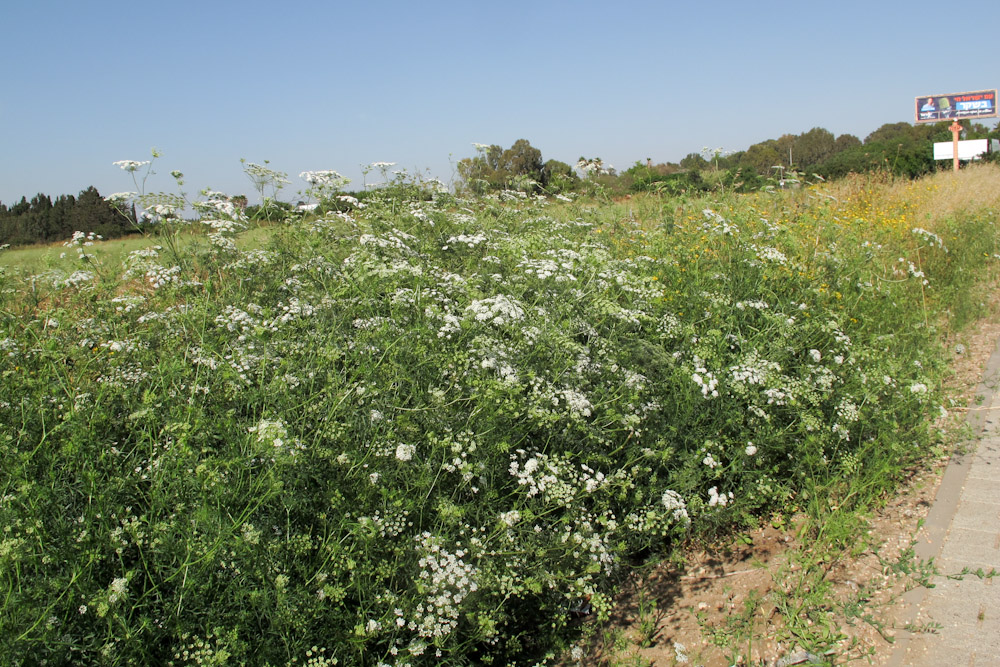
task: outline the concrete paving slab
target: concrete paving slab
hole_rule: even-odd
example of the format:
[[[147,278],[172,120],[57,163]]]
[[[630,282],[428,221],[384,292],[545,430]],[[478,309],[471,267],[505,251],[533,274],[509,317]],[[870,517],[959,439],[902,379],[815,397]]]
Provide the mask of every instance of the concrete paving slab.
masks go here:
[[[978,503],[989,503],[996,502],[1000,497],[1000,489],[998,489],[998,482],[980,477],[973,478],[970,474],[966,480],[963,491],[961,495],[962,500],[971,501]]]
[[[985,460],[981,458],[983,453],[979,452],[977,457],[973,459],[970,466],[969,475],[970,478],[984,481],[989,481],[995,484],[1000,484],[1000,463],[994,459],[1000,459],[1000,455],[995,454],[991,454],[991,459]],[[1000,499],[1000,493],[997,498]]]
[[[1000,570],[1000,346],[999,342],[988,362],[966,420],[972,432],[980,437],[970,452],[953,456],[943,476],[941,485],[915,547],[916,557],[926,560],[933,558],[941,574],[956,574],[963,569]],[[935,667],[1000,665],[1000,582],[967,574],[960,580],[938,578],[936,588],[912,590],[902,598],[907,610],[898,623],[909,623],[910,631],[901,630],[896,633],[896,647],[886,664],[892,667]],[[933,633],[918,631],[936,623],[942,627]]]
[[[1000,569],[1000,532],[993,530],[976,530],[961,528],[957,528],[953,526],[948,536],[946,543],[939,559],[939,566],[948,563],[964,567],[990,567]]]
[[[985,502],[969,500],[963,501],[952,522],[952,528],[983,529],[984,525],[993,526],[1000,526],[1000,498],[996,498],[996,502]]]

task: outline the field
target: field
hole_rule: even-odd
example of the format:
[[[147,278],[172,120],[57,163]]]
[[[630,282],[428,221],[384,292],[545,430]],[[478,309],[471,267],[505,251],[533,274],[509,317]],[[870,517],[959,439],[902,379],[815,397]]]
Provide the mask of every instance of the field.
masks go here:
[[[341,211],[255,229],[217,192],[202,204],[204,225],[165,219],[159,236],[131,247],[76,238],[65,249],[0,251],[0,526],[0,654],[8,664],[341,665],[528,664],[588,659],[581,633],[611,616],[615,592],[634,569],[793,514],[813,516],[808,540],[852,539],[822,517],[861,511],[884,500],[911,471],[949,450],[935,422],[951,407],[943,385],[951,352],[943,344],[987,312],[984,289],[997,274],[1000,169],[985,165],[909,183],[870,175],[773,194],[554,200],[506,192],[472,200],[413,187],[389,186]]]

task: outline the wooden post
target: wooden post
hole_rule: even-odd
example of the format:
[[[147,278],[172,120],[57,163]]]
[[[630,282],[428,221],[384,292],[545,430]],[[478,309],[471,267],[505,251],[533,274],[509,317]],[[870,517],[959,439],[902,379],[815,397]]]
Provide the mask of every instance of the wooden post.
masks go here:
[[[960,123],[954,121],[949,127],[953,135],[953,166],[954,172],[959,172],[959,156],[958,152],[959,132],[963,129]]]

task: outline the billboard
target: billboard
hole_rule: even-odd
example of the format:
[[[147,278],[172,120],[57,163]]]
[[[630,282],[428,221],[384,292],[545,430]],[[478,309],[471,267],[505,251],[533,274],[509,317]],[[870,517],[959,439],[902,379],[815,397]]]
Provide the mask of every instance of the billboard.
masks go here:
[[[997,90],[987,90],[943,95],[927,95],[915,98],[916,122],[939,122],[945,120],[977,119],[997,116]]]
[[[982,139],[980,140],[966,140],[958,142],[958,156],[960,160],[971,160],[978,159],[983,155],[992,152],[996,152],[1000,151],[1000,142],[993,140]],[[952,160],[954,156],[954,143],[950,142],[935,142],[933,146],[935,160]]]

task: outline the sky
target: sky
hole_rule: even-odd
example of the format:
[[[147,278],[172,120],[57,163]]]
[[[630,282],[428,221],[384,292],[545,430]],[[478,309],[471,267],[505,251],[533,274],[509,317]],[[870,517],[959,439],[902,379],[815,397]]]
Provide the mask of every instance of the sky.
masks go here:
[[[547,158],[574,164],[579,157],[599,157],[623,171],[637,161],[674,162],[703,149],[744,150],[754,143],[819,127],[862,138],[885,123],[912,121],[916,96],[997,89],[1000,81],[993,41],[1000,14],[998,0],[966,0],[952,7],[942,2],[881,0],[824,2],[715,1],[595,2],[580,0],[297,2],[174,0],[158,2],[6,0],[0,8],[0,203],[13,204],[23,196],[75,194],[93,184],[103,195],[137,189],[129,174],[111,164],[120,160],[148,160],[154,147],[161,153],[142,189],[148,192],[177,190],[169,172],[183,171],[189,196],[205,188],[257,198],[240,159],[288,173],[291,183],[278,197],[294,203],[307,185],[297,176],[304,171],[333,169],[352,179],[349,190],[363,187],[362,165],[383,161],[452,183],[457,161],[475,154],[474,143],[508,146],[524,137]]]

